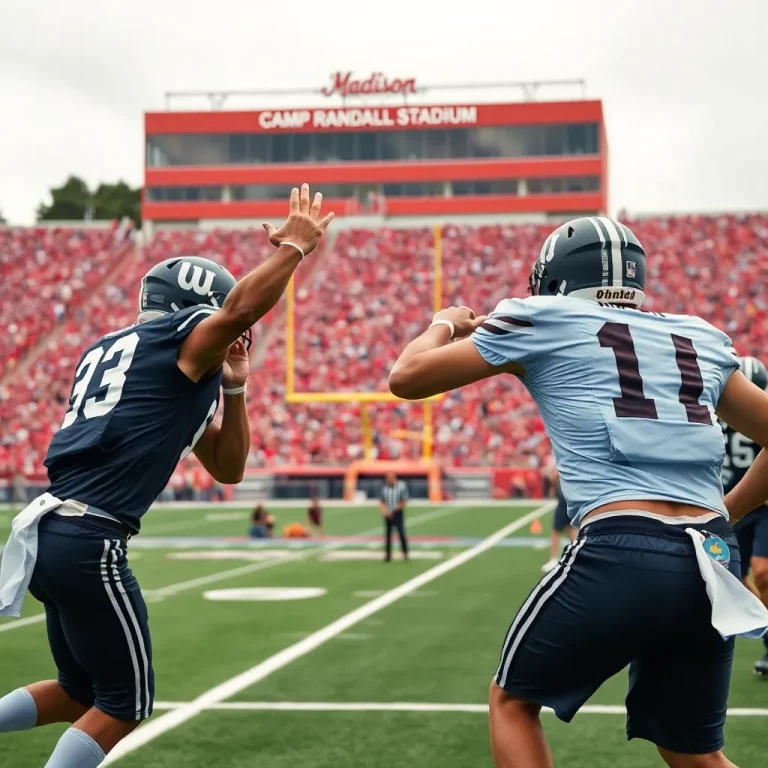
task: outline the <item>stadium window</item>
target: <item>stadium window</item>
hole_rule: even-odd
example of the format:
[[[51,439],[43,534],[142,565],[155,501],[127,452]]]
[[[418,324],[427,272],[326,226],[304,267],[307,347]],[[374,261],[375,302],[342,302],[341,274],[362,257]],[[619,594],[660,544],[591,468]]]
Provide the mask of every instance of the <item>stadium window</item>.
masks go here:
[[[425,140],[425,135],[426,131],[398,131],[392,133],[390,139],[390,145],[393,151],[394,159],[403,160],[419,160],[424,158]]]
[[[489,194],[518,195],[518,179],[505,179],[489,182]]]
[[[159,187],[147,187],[146,192],[148,200],[152,202],[160,202],[164,200],[165,188]]]
[[[468,148],[471,157],[495,157],[499,156],[500,152],[497,141],[496,128],[476,128],[469,131],[469,144]]]
[[[447,147],[448,157],[457,158],[464,158],[469,156],[468,145],[468,141],[469,133],[467,129],[454,129],[447,131],[448,141]]]
[[[248,162],[248,153],[247,142],[248,136],[244,134],[233,134],[229,136],[229,162],[235,164],[240,164]]]
[[[395,148],[393,142],[394,131],[393,133],[382,133],[378,145],[378,160],[386,161],[395,159]]]
[[[223,192],[223,188],[220,186],[206,186],[201,188],[201,199],[207,201],[221,201]]]
[[[271,161],[274,163],[291,163],[293,158],[292,151],[292,134],[274,134],[272,137],[272,150]]]
[[[448,131],[436,129],[437,130],[429,130],[425,131],[425,143],[426,157],[440,159],[447,157]]]
[[[359,159],[363,161],[373,161],[377,160],[378,139],[379,134],[376,132],[360,132],[358,139],[359,149]]]
[[[293,162],[298,163],[304,163],[313,162],[317,159],[314,156],[311,138],[311,134],[305,133],[298,133],[293,135]]]
[[[163,137],[148,136],[146,144],[146,165],[149,167],[159,167],[167,165],[167,158],[159,140]]]
[[[183,201],[184,197],[184,192],[183,188],[179,187],[170,187],[166,189],[166,195],[165,200],[172,202],[179,202]]]
[[[247,153],[248,161],[252,163],[265,163],[270,161],[271,157],[270,151],[271,147],[271,136],[267,134],[250,134],[248,137],[248,144]]]
[[[318,162],[334,161],[338,159],[338,152],[337,148],[338,140],[338,134],[332,133],[320,133],[312,135],[312,139],[314,144],[314,154]]]
[[[342,161],[355,161],[359,159],[358,146],[358,134],[353,132],[339,134],[337,143],[338,159]]]

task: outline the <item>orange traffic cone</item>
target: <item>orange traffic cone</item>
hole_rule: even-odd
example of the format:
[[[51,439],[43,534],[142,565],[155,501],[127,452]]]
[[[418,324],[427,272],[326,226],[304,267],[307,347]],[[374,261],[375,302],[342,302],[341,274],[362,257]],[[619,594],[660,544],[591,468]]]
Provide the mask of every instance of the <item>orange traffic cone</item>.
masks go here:
[[[537,518],[531,523],[530,528],[530,533],[536,535],[541,534],[543,530],[542,522]]]

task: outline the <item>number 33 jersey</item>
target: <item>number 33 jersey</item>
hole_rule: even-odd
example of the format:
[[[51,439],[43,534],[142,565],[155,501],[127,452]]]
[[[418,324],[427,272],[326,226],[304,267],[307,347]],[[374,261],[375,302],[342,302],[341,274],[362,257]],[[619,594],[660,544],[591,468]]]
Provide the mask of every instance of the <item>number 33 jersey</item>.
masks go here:
[[[522,380],[539,407],[552,444],[571,521],[576,525],[591,510],[612,501],[654,499],[697,505],[727,515],[723,503],[720,473],[724,452],[722,430],[713,414],[730,374],[740,366],[728,336],[697,317],[651,313],[564,296],[527,298],[503,300],[471,338],[485,361],[497,366],[517,361],[526,370]]]
[[[59,430],[52,439],[45,462],[50,482],[49,492],[62,500],[73,499],[101,509],[116,517],[133,531],[138,533],[141,518],[166,485],[179,460],[189,454],[216,414],[223,371],[194,383],[178,369],[177,360],[182,343],[195,326],[216,310],[198,305],[106,335],[84,352],[77,366],[68,408]]]

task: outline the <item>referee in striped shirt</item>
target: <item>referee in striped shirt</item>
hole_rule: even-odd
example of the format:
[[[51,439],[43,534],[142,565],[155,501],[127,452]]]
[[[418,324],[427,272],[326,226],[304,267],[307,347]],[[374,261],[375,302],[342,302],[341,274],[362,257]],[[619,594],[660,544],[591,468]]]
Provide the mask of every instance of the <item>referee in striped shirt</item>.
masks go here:
[[[382,489],[380,497],[380,510],[385,520],[386,540],[386,552],[385,561],[391,561],[392,538],[393,528],[397,529],[404,558],[408,560],[408,545],[404,525],[404,510],[408,501],[408,490],[405,482],[397,480],[396,475],[392,472],[388,472],[385,478],[385,484]]]

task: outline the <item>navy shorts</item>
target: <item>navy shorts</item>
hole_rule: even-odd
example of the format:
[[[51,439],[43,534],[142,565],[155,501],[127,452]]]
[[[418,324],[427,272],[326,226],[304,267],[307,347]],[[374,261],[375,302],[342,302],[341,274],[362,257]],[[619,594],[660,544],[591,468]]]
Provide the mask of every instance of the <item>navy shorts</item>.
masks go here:
[[[151,715],[154,693],[154,679],[147,609],[136,580],[127,564],[125,531],[115,522],[92,518],[64,518],[51,513],[40,521],[37,560],[29,590],[44,605],[49,643],[58,671],[58,682],[71,698],[87,707],[95,707],[113,717],[128,721],[143,720]]]
[[[626,699],[628,739],[643,738],[671,751],[689,754],[703,754],[721,750],[734,646],[733,639],[725,641],[711,625],[711,607],[697,563],[692,542],[684,530],[685,526],[718,534],[731,548],[731,572],[740,577],[739,553],[736,538],[726,521],[720,518],[701,525],[672,525],[639,516],[620,516],[587,524],[575,542],[566,548],[557,568],[542,579],[520,609],[505,638],[495,683],[512,695],[552,708],[560,719],[569,722],[602,683],[629,665],[629,691]]]
[[[742,561],[742,577],[746,577],[750,570],[750,562],[753,556],[768,558],[768,506],[763,506],[752,511],[733,527],[738,540]]]
[[[553,530],[557,532],[563,531],[571,524],[567,512],[567,503],[558,485],[557,496],[557,505],[554,511],[553,520]]]

